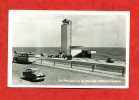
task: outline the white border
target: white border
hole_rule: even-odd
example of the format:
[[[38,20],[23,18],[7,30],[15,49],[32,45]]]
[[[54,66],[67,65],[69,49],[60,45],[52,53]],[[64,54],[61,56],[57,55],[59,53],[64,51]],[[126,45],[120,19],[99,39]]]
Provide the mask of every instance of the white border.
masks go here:
[[[64,11],[48,10],[9,10],[8,23],[8,87],[24,87],[45,88],[129,88],[129,46],[130,44],[129,45],[130,35],[129,37],[130,31],[130,12],[128,11]],[[12,44],[13,36],[11,32],[12,32],[11,21],[12,19],[11,20],[12,14],[15,12],[19,14],[40,14],[38,15],[49,14],[58,15],[62,14],[63,15],[68,15],[66,14],[71,15],[125,15],[126,17],[126,65],[125,86],[86,86],[82,85],[74,86],[68,86],[56,85],[58,86],[52,85],[46,85],[48,86],[44,85],[13,85],[12,82]]]

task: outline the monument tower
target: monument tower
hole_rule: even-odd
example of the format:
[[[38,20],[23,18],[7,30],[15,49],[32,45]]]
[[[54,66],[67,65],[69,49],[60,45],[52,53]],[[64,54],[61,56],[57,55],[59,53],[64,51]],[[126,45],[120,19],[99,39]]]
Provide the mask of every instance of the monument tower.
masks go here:
[[[65,19],[62,21],[63,23],[61,26],[61,51],[62,51],[67,55],[71,55],[71,46],[72,32],[72,24],[71,20]]]

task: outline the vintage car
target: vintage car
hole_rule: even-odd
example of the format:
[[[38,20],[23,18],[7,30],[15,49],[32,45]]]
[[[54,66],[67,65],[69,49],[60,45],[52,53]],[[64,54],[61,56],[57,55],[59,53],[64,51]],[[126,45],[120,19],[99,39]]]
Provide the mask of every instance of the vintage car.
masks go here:
[[[41,80],[43,81],[45,78],[45,74],[40,72],[39,71],[38,69],[34,68],[29,68],[27,69],[23,72],[24,79],[25,78],[26,78],[32,81],[40,81],[38,80],[42,81]]]
[[[32,63],[36,61],[37,60],[34,54],[30,52],[25,53],[27,52],[18,52],[18,54],[15,50],[13,57],[13,63],[16,63],[14,62],[19,63]]]
[[[109,63],[114,63],[115,62],[114,58],[110,57],[109,57],[106,62]]]

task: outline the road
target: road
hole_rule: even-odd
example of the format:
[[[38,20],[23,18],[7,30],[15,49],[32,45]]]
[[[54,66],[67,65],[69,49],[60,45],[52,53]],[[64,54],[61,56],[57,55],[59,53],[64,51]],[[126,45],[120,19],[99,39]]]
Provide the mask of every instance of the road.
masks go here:
[[[23,64],[13,63],[12,66],[12,84],[15,85],[33,85],[37,86],[37,85],[54,86],[77,86],[81,85],[86,86],[124,86],[125,84],[125,80],[112,78],[104,76],[88,74],[86,73],[73,71],[71,70],[55,68],[48,66],[32,64]],[[22,72],[27,68],[37,68],[42,72],[46,74],[46,77],[44,81],[36,82],[32,82],[28,80],[23,79]]]

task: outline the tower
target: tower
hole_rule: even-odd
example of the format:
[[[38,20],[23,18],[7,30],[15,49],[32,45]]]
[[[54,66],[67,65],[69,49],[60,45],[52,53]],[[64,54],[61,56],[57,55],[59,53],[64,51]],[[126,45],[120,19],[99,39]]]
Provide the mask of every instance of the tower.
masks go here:
[[[67,55],[71,55],[71,43],[72,35],[71,37],[72,33],[71,35],[72,27],[72,22],[70,20],[66,19],[65,18],[62,22],[64,23],[61,25],[61,51],[62,51]]]

